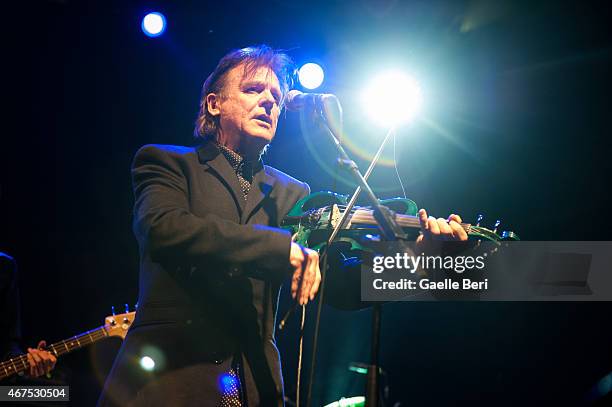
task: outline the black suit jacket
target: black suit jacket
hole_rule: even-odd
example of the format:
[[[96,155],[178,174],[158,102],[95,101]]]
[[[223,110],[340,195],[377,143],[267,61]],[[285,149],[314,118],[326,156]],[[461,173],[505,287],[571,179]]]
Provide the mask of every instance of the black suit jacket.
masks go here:
[[[241,357],[245,378],[244,388],[249,405],[282,405],[283,389],[279,356],[274,339],[275,315],[280,285],[289,272],[290,234],[276,227],[297,201],[309,193],[309,186],[273,168],[259,163],[255,166],[251,189],[245,202],[235,171],[213,142],[208,141],[198,148],[157,145],[144,146],[136,153],[132,171],[135,196],[134,231],[139,243],[141,257],[139,306],[136,319],[125,340],[115,362],[99,404],[104,405],[183,405],[216,406],[224,386],[223,375],[230,369],[233,356]],[[143,371],[138,362],[145,355],[156,361],[153,372]]]

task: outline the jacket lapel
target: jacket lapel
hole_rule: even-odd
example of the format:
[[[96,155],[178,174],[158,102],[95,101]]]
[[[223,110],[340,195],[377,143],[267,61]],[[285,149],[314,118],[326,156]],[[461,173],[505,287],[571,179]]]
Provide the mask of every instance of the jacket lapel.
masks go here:
[[[244,210],[241,217],[241,223],[246,224],[252,216],[259,208],[262,201],[269,195],[273,188],[276,181],[276,178],[269,174],[268,170],[264,165],[263,168],[254,175],[252,184],[248,196]]]
[[[197,148],[199,159],[201,163],[209,166],[220,180],[231,193],[236,205],[239,209],[241,218],[244,216],[245,202],[240,184],[239,183],[236,173],[227,160],[212,141],[205,142]]]

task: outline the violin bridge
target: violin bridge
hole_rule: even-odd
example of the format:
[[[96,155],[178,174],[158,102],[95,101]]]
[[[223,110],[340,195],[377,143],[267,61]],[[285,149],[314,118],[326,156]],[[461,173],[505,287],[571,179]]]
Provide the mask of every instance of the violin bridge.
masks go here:
[[[332,229],[335,228],[340,218],[337,204],[333,204],[330,209],[329,224]]]
[[[333,204],[331,208],[330,219],[330,224],[331,228],[335,228],[338,224],[341,218],[341,214],[337,204]],[[346,228],[350,228],[350,218],[347,223]]]

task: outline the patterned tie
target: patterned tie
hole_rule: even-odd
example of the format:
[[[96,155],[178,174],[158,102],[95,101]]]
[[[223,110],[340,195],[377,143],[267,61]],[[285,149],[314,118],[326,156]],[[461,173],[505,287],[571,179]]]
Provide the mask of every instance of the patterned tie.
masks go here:
[[[240,376],[239,373],[241,365],[239,362],[239,356],[235,354],[233,366],[229,371],[222,376],[221,381],[222,392],[219,407],[243,407],[242,401]],[[242,190],[244,199],[246,200],[251,186],[252,176],[252,172],[249,166],[241,155],[226,147],[218,144],[218,148],[226,158],[236,173],[240,185]]]
[[[247,163],[242,156],[230,149],[222,145],[218,145],[219,149],[224,155],[236,173],[239,182],[242,190],[244,199],[246,200],[251,187],[252,177],[252,172],[250,163]]]
[[[222,376],[221,383],[221,388],[222,392],[219,407],[242,407],[240,383],[240,380],[236,370],[239,368],[237,365],[235,370],[235,368],[230,369],[230,371]]]

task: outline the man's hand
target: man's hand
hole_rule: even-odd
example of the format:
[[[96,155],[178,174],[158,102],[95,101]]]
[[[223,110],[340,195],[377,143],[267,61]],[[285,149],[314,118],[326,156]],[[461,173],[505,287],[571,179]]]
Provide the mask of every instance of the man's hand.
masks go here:
[[[28,348],[27,358],[30,365],[29,375],[33,377],[38,377],[50,372],[54,367],[57,361],[56,357],[47,351],[43,350],[47,343],[43,340],[38,343],[38,349]]]
[[[427,213],[424,209],[420,209],[418,213],[421,231],[421,235],[416,239],[417,247],[419,247],[425,251],[430,247],[432,240],[443,240],[464,241],[468,239],[467,233],[466,232],[461,225],[462,220],[460,216],[455,214],[451,214],[448,219],[428,217]]]
[[[293,272],[291,287],[292,298],[296,299],[301,306],[307,304],[309,300],[313,300],[319,288],[321,280],[321,275],[319,265],[319,257],[316,251],[303,247],[293,241],[291,244],[290,257],[289,261],[294,271]]]

